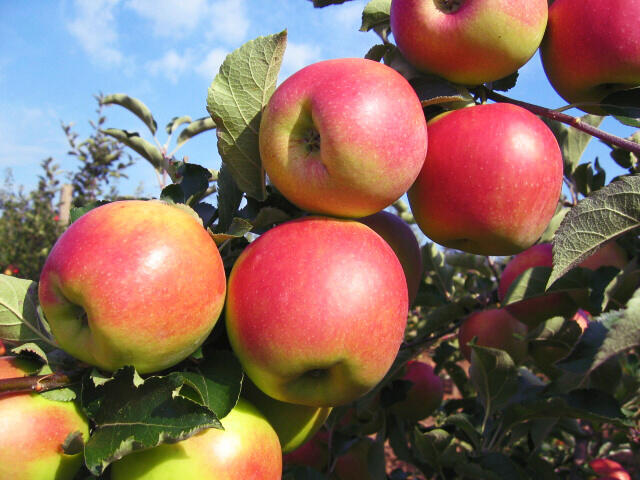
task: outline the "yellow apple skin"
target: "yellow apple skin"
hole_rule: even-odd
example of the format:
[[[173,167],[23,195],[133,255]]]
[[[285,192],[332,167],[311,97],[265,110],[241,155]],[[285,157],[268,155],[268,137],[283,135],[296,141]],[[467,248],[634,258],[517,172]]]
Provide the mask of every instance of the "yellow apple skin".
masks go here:
[[[62,402],[49,400],[39,394],[33,393],[9,393],[0,395],[0,479],[23,480],[72,480],[83,463],[83,454],[68,455],[63,452],[62,446],[69,434],[80,432],[86,442],[89,437],[88,422],[74,402]],[[26,376],[33,368],[28,362],[9,356],[0,357],[0,379],[13,378]]]
[[[163,444],[150,449],[131,453],[112,465],[112,480],[245,480],[249,479],[272,480],[280,480],[282,472],[282,454],[277,435],[271,426],[258,410],[246,400],[240,399],[232,411],[221,420],[224,430],[209,428],[185,440],[171,444]]]

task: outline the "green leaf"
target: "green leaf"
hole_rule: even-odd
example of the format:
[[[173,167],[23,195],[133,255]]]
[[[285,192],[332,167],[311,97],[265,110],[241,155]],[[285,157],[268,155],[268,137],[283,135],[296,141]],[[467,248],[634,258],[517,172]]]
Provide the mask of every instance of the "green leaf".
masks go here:
[[[191,123],[191,117],[187,115],[179,117],[173,117],[171,121],[166,125],[165,129],[167,134],[170,135],[174,132],[176,128],[185,123]]]
[[[624,149],[617,147],[618,146],[609,145],[612,150],[610,154],[611,158],[620,166],[627,169],[635,169],[638,164],[638,157],[636,154]],[[627,138],[627,140],[640,144],[640,131],[636,131],[636,132]]]
[[[109,201],[103,200],[91,202],[81,207],[72,207],[70,211],[70,224],[74,222],[83,215],[88,212],[100,206],[110,203]]]
[[[485,409],[485,419],[507,403],[518,390],[518,370],[514,362],[507,352],[497,349],[472,345],[470,377],[478,393],[479,400]]]
[[[53,401],[70,402],[76,400],[77,396],[76,392],[70,388],[59,388],[50,390],[40,393],[43,397]]]
[[[640,118],[640,86],[632,88],[618,91],[611,94],[606,97],[600,102],[601,106],[607,113],[618,116],[635,118],[636,119]]]
[[[209,186],[209,181],[212,176],[211,171],[197,164],[185,163],[181,163],[177,169],[177,174],[178,182],[170,185],[164,188],[161,194],[161,199],[165,200],[169,199],[174,203],[183,203],[191,206],[203,197]]]
[[[218,203],[218,223],[215,229],[215,233],[222,233],[227,231],[231,225],[233,219],[237,214],[243,195],[242,191],[238,188],[228,166],[229,165],[223,164],[219,172],[217,183],[218,189],[217,197]]]
[[[613,115],[616,120],[624,125],[633,127],[638,128],[640,128],[640,118],[632,118],[632,117]]]
[[[199,397],[198,403],[205,406],[215,413],[218,419],[223,419],[235,406],[239,397],[242,386],[243,374],[242,368],[236,357],[230,351],[212,351],[206,355],[204,361],[189,371],[180,373],[186,380],[185,385],[197,392]]]
[[[519,72],[517,71],[509,75],[498,80],[491,82],[490,86],[492,90],[501,91],[507,91],[514,87],[515,87],[517,80],[519,76]]]
[[[377,44],[370,48],[366,54],[365,54],[364,58],[367,59],[380,62],[384,57],[392,48],[392,46],[387,44]]]
[[[479,450],[481,446],[481,438],[480,434],[476,429],[471,420],[470,416],[464,413],[455,413],[455,414],[448,416],[445,421],[444,426],[453,425],[465,435],[456,435],[460,438],[473,444],[475,449]]]
[[[114,138],[130,148],[151,163],[152,166],[157,169],[163,168],[163,156],[159,149],[149,142],[141,137],[137,132],[129,132],[125,130],[110,128],[112,129],[101,130],[101,132]]]
[[[223,233],[211,233],[211,236],[218,246],[228,240],[244,237],[244,235],[252,230],[253,226],[250,222],[244,219],[237,217],[235,217],[227,231]]]
[[[483,454],[480,458],[480,465],[484,468],[495,473],[505,480],[529,480],[529,479],[525,472],[509,457],[503,454],[495,452]]]
[[[47,326],[41,319],[38,312],[38,297],[37,282],[0,274],[0,340],[16,343],[34,342],[44,349],[55,345],[49,333]]]
[[[423,75],[411,79],[410,83],[416,92],[420,100],[423,107],[445,104],[451,104],[452,108],[456,108],[473,104],[474,102],[473,97],[465,87],[453,84],[439,77],[431,75]]]
[[[605,178],[606,174],[600,165],[598,159],[596,158],[594,167],[591,162],[588,162],[577,166],[573,172],[573,176],[578,192],[585,196],[587,196],[603,187],[605,183]]]
[[[104,97],[100,100],[101,105],[117,104],[125,108],[138,117],[149,129],[154,136],[157,129],[157,124],[150,111],[144,103],[137,99],[124,94],[112,94]]]
[[[381,26],[388,26],[390,21],[390,12],[391,0],[370,0],[363,10],[360,31],[366,32]]]
[[[416,427],[413,433],[413,443],[417,451],[419,459],[435,468],[440,464],[442,454],[453,441],[455,438],[446,431],[442,429],[435,429],[425,433],[420,432]]]
[[[199,119],[198,119],[193,122],[181,131],[181,132],[177,138],[176,147],[180,147],[182,145],[191,138],[205,131],[211,130],[216,128],[216,124],[211,117],[204,117]]]
[[[278,34],[258,38],[248,42],[227,56],[208,91],[207,104],[208,111],[217,126],[218,150],[223,161],[228,167],[239,188],[250,196],[259,200],[266,199],[265,175],[261,162],[258,142],[261,113],[275,89],[279,71],[286,46],[287,33],[284,31]]]
[[[131,367],[125,367],[114,373],[114,378],[96,387],[91,379],[86,378],[82,386],[81,403],[85,412],[96,425],[85,448],[85,461],[88,469],[95,475],[100,475],[110,463],[135,450],[151,448],[162,443],[180,441],[206,428],[221,428],[221,424],[213,413],[207,408],[181,396],[175,394],[184,384],[185,379],[179,375],[170,375],[165,377],[151,376],[138,385],[134,384],[135,370]]]
[[[11,349],[11,353],[15,355],[26,354],[36,358],[40,361],[44,363],[48,363],[48,359],[47,355],[43,349],[39,345],[35,343],[29,342],[30,343],[25,343]]]
[[[557,121],[542,118],[543,120],[550,128],[556,137],[561,150],[564,162],[564,171],[566,175],[571,175],[579,163],[581,157],[588,144],[593,137],[590,135],[577,129],[569,127]],[[604,117],[588,114],[577,119],[578,122],[585,123],[595,127],[599,126]]]
[[[552,242],[556,232],[558,229],[562,221],[570,209],[559,204],[556,212],[547,226],[541,237],[539,241],[541,243],[548,243]]]
[[[310,0],[308,1],[312,1],[315,8],[322,8],[331,5],[338,5],[352,0]]]
[[[589,197],[582,200],[567,214],[556,234],[553,244],[553,270],[548,282],[549,286],[583,260],[590,256],[606,242],[640,225],[640,176],[635,175],[620,178],[599,190]]]

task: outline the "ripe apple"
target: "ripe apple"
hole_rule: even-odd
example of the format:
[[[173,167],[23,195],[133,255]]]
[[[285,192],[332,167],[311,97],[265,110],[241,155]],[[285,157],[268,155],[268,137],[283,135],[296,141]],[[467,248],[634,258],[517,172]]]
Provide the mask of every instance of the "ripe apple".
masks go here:
[[[328,440],[329,434],[327,430],[321,429],[310,439],[293,451],[283,455],[283,466],[308,466],[322,472],[327,466],[328,462]]]
[[[424,362],[418,361],[409,361],[406,365],[402,379],[412,382],[405,399],[392,405],[390,409],[391,412],[411,422],[416,422],[429,416],[439,407],[442,402],[444,390],[444,385],[442,380],[434,371],[432,366]]]
[[[316,434],[328,417],[332,409],[331,407],[313,407],[302,405],[298,405],[280,401],[272,398],[260,391],[249,379],[244,379],[242,395],[250,401],[266,418],[277,433],[284,454],[295,450]]]
[[[154,372],[172,366],[190,355],[206,338],[215,324],[223,307],[226,286],[224,269],[216,245],[197,218],[178,207],[158,201],[119,201],[93,209],[74,222],[58,240],[49,255],[40,276],[39,299],[55,339],[64,350],[78,359],[106,370],[114,370],[125,365],[132,365],[141,373]]]
[[[15,480],[71,480],[79,470],[83,461],[83,454],[68,455],[63,452],[63,444],[70,434],[80,432],[86,441],[89,435],[87,420],[73,402],[61,402],[49,400],[39,394],[33,393],[0,393],[0,478]],[[34,372],[33,364],[14,357],[0,357],[0,379],[22,377]]]
[[[504,309],[489,309],[471,314],[462,324],[459,330],[458,339],[460,349],[463,355],[467,360],[471,360],[471,348],[468,344],[475,336],[476,345],[504,350],[511,356],[515,363],[522,361],[527,353],[527,343],[523,338],[527,333],[527,327]]]
[[[570,316],[577,310],[577,306],[568,294],[561,292],[556,293],[550,293],[540,297],[528,299],[505,306],[506,310],[531,329],[546,319],[556,316]],[[506,266],[499,280],[498,293],[499,301],[503,301],[512,283],[527,270],[534,267],[552,267],[553,256],[551,243],[542,243],[533,246],[514,256]]]
[[[570,103],[598,104],[610,94],[640,85],[640,32],[637,27],[637,21],[640,16],[640,0],[556,0],[549,8],[549,18],[547,30],[540,48],[541,56],[545,72],[551,84],[561,97]],[[600,108],[587,105],[579,105],[581,109],[589,113],[604,114]]]
[[[354,218],[369,215],[381,210],[403,195],[416,178],[424,161],[427,148],[426,123],[419,98],[406,79],[390,67],[370,60],[353,58],[322,61],[305,67],[290,77],[277,88],[262,115],[259,136],[260,153],[264,168],[274,186],[290,201],[302,209],[315,213]]]
[[[409,225],[397,215],[385,211],[381,211],[372,215],[359,219],[359,221],[370,227],[384,239],[392,248],[399,260],[403,268],[407,282],[409,297],[409,305],[412,304],[417,294],[422,277],[422,256],[419,244],[413,231]]]
[[[444,246],[482,255],[507,255],[519,252],[532,245],[541,235],[554,214],[562,186],[563,166],[562,156],[557,142],[551,130],[537,117],[523,108],[509,104],[495,103],[464,108],[437,116],[429,122],[430,145],[424,165],[415,183],[407,193],[413,214],[420,228],[432,240]]]
[[[579,264],[580,267],[595,270],[603,266],[613,266],[619,269],[623,269],[629,260],[625,250],[613,240],[606,243],[592,255],[588,257]]]
[[[250,379],[266,394],[281,401],[310,406],[335,406],[349,403],[367,392],[381,380],[390,367],[402,342],[408,309],[407,285],[401,265],[391,248],[382,238],[367,226],[357,221],[320,217],[304,217],[278,226],[268,231],[248,246],[237,260],[230,275],[226,308],[226,325],[230,343]]]
[[[536,51],[544,35],[548,13],[547,0],[435,0],[431,1],[415,0],[392,0],[390,12],[391,29],[398,48],[408,61],[418,69],[433,73],[459,84],[476,85],[502,78],[514,72],[528,61]]]
[[[373,480],[368,467],[368,456],[371,448],[375,441],[368,437],[363,437],[356,442],[347,452],[337,458],[334,470],[334,476],[335,480]]]
[[[620,463],[609,459],[599,458],[589,462],[589,465],[593,471],[603,479],[622,480],[631,480],[631,476]]]
[[[277,435],[270,425],[257,409],[244,399],[240,399],[232,411],[221,420],[224,430],[209,428],[185,440],[171,444],[163,444],[147,450],[137,451],[126,456],[112,464],[111,480],[244,480],[249,479],[280,480],[282,472],[282,454]]]

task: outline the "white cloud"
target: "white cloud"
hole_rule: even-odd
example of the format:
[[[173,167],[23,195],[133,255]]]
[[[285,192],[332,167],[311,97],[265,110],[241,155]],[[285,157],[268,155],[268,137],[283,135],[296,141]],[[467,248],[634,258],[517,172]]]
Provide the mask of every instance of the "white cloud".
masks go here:
[[[245,0],[217,0],[210,5],[207,29],[207,38],[216,40],[219,43],[230,45],[234,45],[244,40],[249,29],[250,23],[247,12]]]
[[[165,53],[165,55],[159,59],[148,63],[148,69],[151,74],[156,75],[163,75],[170,81],[175,84],[188,67],[191,61],[191,54],[188,52],[182,55],[181,55],[172,49]]]
[[[179,37],[191,33],[198,25],[201,20],[209,15],[209,6],[206,0],[129,0],[126,5],[142,17],[152,21],[155,34],[159,36],[175,36]]]
[[[116,66],[122,64],[125,56],[118,50],[118,37],[114,10],[120,0],[75,0],[76,17],[66,25],[69,31],[80,43],[82,47],[94,63],[110,66]]]
[[[319,60],[321,55],[321,51],[319,47],[315,45],[300,44],[289,42],[286,48],[283,60],[282,70],[280,75],[281,79],[285,78],[306,66]]]
[[[196,72],[211,81],[217,74],[222,63],[229,52],[221,48],[217,48],[210,51],[203,61],[195,67]]]

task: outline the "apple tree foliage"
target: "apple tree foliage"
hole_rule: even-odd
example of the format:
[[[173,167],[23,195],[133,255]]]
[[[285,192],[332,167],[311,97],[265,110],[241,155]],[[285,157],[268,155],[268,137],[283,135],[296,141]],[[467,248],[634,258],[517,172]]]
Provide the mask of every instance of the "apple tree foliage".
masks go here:
[[[563,291],[594,316],[582,335],[565,317],[546,318],[525,336],[530,345],[565,348],[567,354],[549,369],[530,356],[520,366],[503,350],[473,345],[470,364],[461,357],[455,334],[462,320],[470,313],[497,306],[497,282],[508,259],[480,256],[441,248],[427,241],[422,248],[424,276],[407,322],[406,338],[390,371],[376,388],[350,406],[335,407],[325,426],[330,435],[328,459],[322,472],[309,467],[286,467],[283,477],[290,479],[325,479],[341,456],[364,435],[375,439],[368,458],[370,478],[402,480],[418,470],[426,478],[548,479],[583,478],[590,473],[589,459],[616,454],[623,460],[640,455],[640,273],[638,264],[640,213],[640,181],[638,157],[640,133],[622,141],[596,128],[603,119],[589,114],[577,119],[539,106],[524,105],[544,119],[555,134],[563,153],[566,190],[541,241],[553,243],[554,268],[536,267],[525,272],[510,286],[504,305]],[[250,240],[273,226],[304,214],[268,184],[257,147],[261,112],[274,91],[288,36],[285,31],[249,41],[226,57],[206,96],[208,116],[194,120],[187,116],[175,117],[166,126],[167,142],[159,142],[157,122],[143,102],[123,94],[100,96],[100,106],[117,105],[137,116],[151,136],[103,126],[103,116],[96,124],[95,136],[79,145],[67,130],[71,145],[86,166],[74,185],[80,194],[72,220],[97,205],[98,197],[110,197],[96,186],[110,174],[124,169],[125,147],[154,166],[160,187],[158,197],[194,209],[218,245],[227,273]],[[181,440],[206,428],[220,428],[241,393],[243,371],[229,348],[221,320],[204,346],[175,367],[143,378],[129,366],[109,374],[85,367],[57,349],[38,304],[36,282],[2,274],[0,278],[0,339],[16,354],[37,358],[43,366],[37,378],[50,399],[79,402],[92,425],[91,436],[84,446],[70,440],[64,448],[84,450],[85,467],[77,478],[107,477],[110,463],[135,450]],[[389,407],[404,398],[407,386],[396,377],[407,360],[428,354],[447,386],[445,401],[430,419],[415,424],[392,414]],[[412,83],[429,118],[440,112],[490,100],[521,102],[503,96],[517,81],[517,73],[499,81],[468,89],[428,75],[413,75]],[[405,73],[411,69],[389,40],[389,0],[371,0],[364,9],[361,31],[374,30],[382,40],[365,55]],[[223,166],[217,171],[176,158],[177,150],[192,137],[216,131]],[[625,268],[605,267],[593,271],[575,266],[611,239],[625,249],[630,259]],[[601,162],[582,158],[587,145],[596,135],[611,147],[611,158],[628,173],[606,183]],[[31,210],[53,216],[54,177],[48,173],[41,180],[41,197],[12,199],[32,204]],[[640,106],[625,98],[612,112],[623,123],[640,127]],[[405,467],[385,471],[384,445]],[[392,205],[395,212],[410,223],[413,218],[402,200]],[[346,1],[313,1],[317,8]],[[4,221],[11,203],[1,196]],[[60,232],[54,229],[44,237],[51,243]],[[0,381],[0,392],[16,387]],[[590,126],[586,132],[566,125]],[[28,248],[48,250],[51,244]],[[46,161],[45,173],[54,168]]]

